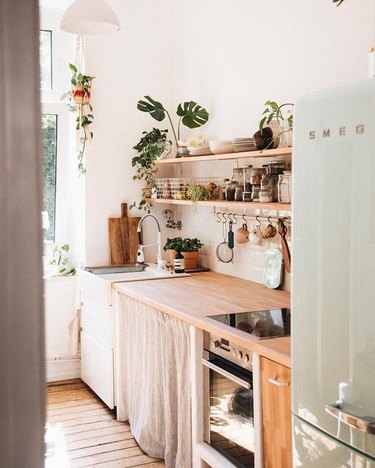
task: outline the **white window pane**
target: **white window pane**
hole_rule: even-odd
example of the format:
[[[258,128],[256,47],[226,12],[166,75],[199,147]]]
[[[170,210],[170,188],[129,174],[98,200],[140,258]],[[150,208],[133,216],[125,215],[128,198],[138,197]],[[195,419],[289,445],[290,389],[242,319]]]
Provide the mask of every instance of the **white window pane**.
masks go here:
[[[40,89],[52,89],[52,31],[44,30],[39,30],[40,44]]]
[[[58,116],[55,114],[42,114],[41,123],[42,127],[43,157],[44,162],[43,167],[44,196],[43,201],[43,210],[48,212],[48,216],[50,225],[48,230],[44,230],[44,240],[55,241],[55,229],[56,207],[56,179],[57,157],[57,130]]]

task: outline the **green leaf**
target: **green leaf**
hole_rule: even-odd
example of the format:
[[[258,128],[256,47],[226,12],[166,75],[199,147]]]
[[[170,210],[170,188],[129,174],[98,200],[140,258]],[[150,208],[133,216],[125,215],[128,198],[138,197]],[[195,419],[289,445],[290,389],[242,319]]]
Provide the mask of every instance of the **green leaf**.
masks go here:
[[[74,73],[77,73],[78,71],[75,65],[71,63],[70,62],[69,67]]]
[[[177,109],[177,115],[182,118],[182,122],[186,127],[191,128],[197,128],[202,126],[209,120],[209,115],[206,109],[193,101],[186,102],[180,103]]]
[[[156,120],[160,122],[160,121],[164,120],[165,116],[166,116],[166,112],[163,106],[160,102],[154,100],[149,96],[145,96],[143,97],[147,100],[145,101],[141,101],[143,100],[138,101],[137,105],[137,109],[143,112],[147,112]]]

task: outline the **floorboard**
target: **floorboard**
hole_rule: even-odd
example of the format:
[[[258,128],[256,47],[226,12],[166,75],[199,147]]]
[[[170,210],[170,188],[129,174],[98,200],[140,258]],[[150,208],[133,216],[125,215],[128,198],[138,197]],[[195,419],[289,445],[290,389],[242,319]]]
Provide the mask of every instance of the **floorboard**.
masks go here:
[[[68,381],[52,383],[47,388],[47,422],[53,426],[59,425],[62,429],[70,463],[71,468],[91,467],[100,468],[121,468],[134,467],[161,468],[165,467],[164,461],[147,456],[139,447],[132,435],[128,424],[116,421],[115,412],[108,409],[106,405],[79,379],[73,379]]]

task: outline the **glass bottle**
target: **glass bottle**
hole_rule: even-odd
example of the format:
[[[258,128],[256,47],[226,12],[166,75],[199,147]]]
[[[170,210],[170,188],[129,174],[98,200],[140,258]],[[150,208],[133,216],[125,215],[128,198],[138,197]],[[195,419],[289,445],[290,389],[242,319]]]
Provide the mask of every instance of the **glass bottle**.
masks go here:
[[[284,173],[280,175],[279,174],[278,189],[278,201],[281,203],[291,203],[292,187],[292,175],[291,171],[284,171]]]
[[[180,249],[178,247],[177,252],[174,258],[174,265],[173,265],[175,274],[176,273],[184,273],[185,271],[185,261]]]

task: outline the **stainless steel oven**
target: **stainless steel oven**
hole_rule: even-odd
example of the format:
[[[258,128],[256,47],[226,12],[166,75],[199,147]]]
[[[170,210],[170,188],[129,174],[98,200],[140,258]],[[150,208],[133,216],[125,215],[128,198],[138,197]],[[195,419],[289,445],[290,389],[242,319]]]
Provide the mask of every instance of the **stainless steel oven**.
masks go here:
[[[257,418],[257,404],[258,392],[254,384],[253,365],[253,354],[246,350],[223,339],[211,335],[206,335],[205,340],[203,364],[205,368],[205,441],[224,456],[235,466],[243,468],[249,468],[258,466],[256,452],[259,445],[259,432],[256,428],[258,423]]]

